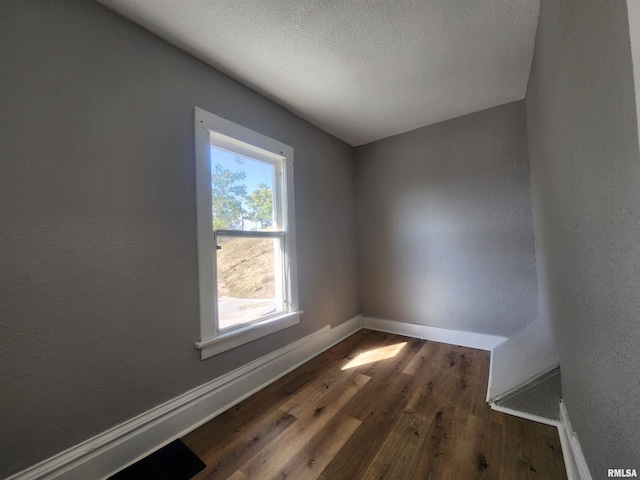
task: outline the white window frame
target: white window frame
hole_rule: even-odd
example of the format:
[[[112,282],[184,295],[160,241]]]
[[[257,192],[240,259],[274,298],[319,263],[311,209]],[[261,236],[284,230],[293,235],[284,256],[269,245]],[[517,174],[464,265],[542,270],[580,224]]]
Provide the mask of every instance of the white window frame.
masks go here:
[[[200,339],[195,345],[201,352],[201,360],[299,323],[301,311],[298,302],[297,269],[293,172],[294,152],[293,148],[283,143],[196,107],[195,112],[195,129],[196,185],[198,262],[200,315]],[[279,186],[283,190],[281,195],[283,216],[280,220],[281,233],[274,234],[254,232],[246,232],[248,236],[271,236],[281,238],[285,279],[284,312],[223,332],[219,331],[217,319],[216,240],[213,229],[211,173],[211,146],[220,146],[223,142],[227,148],[235,143],[239,148],[256,154],[282,158],[282,181]],[[234,236],[239,232],[233,231]]]

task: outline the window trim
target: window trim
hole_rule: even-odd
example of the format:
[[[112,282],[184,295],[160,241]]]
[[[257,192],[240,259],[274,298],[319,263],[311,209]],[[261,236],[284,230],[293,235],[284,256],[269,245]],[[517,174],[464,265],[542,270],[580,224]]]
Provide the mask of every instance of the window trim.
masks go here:
[[[201,352],[201,360],[299,323],[300,313],[298,299],[298,290],[293,170],[294,152],[292,147],[240,125],[196,107],[194,112],[195,122],[196,192],[200,327],[200,340],[194,344]],[[262,320],[220,333],[218,331],[215,313],[217,302],[215,295],[216,275],[216,260],[214,232],[212,228],[211,155],[212,139],[217,133],[231,139],[230,146],[235,142],[250,151],[254,149],[257,155],[262,150],[284,158],[282,171],[286,188],[282,196],[284,217],[282,219],[284,235],[286,290],[285,296],[289,304],[289,310],[279,315]]]

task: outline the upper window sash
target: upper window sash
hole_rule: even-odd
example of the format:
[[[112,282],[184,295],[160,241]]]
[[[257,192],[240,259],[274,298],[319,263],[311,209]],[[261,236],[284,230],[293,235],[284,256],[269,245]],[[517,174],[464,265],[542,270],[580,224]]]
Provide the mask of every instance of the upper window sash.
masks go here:
[[[287,231],[287,206],[286,196],[287,188],[286,167],[288,159],[284,156],[242,143],[232,138],[216,132],[210,132],[210,143],[213,148],[221,149],[249,159],[265,163],[274,167],[275,173],[273,181],[273,202],[274,220],[272,228],[278,231]]]

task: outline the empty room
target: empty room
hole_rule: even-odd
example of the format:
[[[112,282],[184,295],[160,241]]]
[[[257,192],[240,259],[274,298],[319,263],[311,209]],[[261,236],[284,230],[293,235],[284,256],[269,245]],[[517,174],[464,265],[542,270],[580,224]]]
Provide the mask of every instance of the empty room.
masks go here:
[[[321,479],[556,479],[579,480],[637,477],[640,467],[640,5],[637,0],[401,0],[397,1],[259,0],[3,0],[0,4],[0,427],[0,479]]]

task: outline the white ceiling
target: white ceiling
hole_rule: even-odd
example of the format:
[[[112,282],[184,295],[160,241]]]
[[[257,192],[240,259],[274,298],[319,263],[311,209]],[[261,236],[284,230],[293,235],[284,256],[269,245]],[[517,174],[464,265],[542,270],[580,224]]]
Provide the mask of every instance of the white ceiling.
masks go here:
[[[162,0],[97,0],[102,3],[278,103],[326,131],[355,146],[469,113],[524,98],[531,65],[540,0]]]

